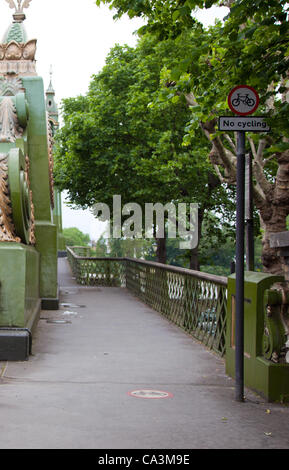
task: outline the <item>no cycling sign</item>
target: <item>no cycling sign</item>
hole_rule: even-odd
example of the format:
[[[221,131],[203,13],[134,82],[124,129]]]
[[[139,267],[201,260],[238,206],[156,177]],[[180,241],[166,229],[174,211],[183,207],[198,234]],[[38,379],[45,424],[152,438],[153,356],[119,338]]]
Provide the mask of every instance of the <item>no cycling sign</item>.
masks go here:
[[[233,131],[266,132],[270,132],[270,128],[265,121],[265,117],[256,116],[252,117],[251,115],[257,110],[260,102],[258,93],[255,89],[247,85],[239,85],[232,89],[228,97],[228,104],[232,112],[239,116],[223,116],[219,117],[219,131]]]
[[[246,116],[254,113],[258,109],[259,103],[259,95],[255,89],[247,85],[239,85],[232,89],[228,97],[228,104],[230,108],[234,113],[242,116]]]
[[[265,121],[264,117],[256,116],[252,117],[246,116],[247,117],[235,116],[228,116],[230,117],[220,116],[219,119],[219,131],[237,131],[260,132],[270,132],[270,128]]]
[[[246,132],[269,132],[270,130],[263,117],[250,116],[258,109],[259,103],[259,95],[255,89],[246,85],[238,85],[230,91],[228,98],[228,103],[229,107],[236,116],[223,116],[219,118],[219,131],[232,131],[236,132],[236,154],[237,158],[236,179],[237,186],[236,195],[236,273],[235,296],[235,371],[236,382],[235,391],[236,400],[241,402],[244,401],[244,299],[244,283],[245,279],[244,260],[245,254],[244,250],[245,240],[245,205],[247,206],[250,199],[246,185],[246,173],[249,182],[250,167],[252,169],[252,163],[250,157],[247,165],[247,173],[245,168],[246,152]]]

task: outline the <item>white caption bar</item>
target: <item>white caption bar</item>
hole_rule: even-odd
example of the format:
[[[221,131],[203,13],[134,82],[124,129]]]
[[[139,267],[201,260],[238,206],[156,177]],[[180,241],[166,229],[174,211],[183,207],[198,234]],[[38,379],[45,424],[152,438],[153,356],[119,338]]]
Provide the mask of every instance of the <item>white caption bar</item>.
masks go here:
[[[231,117],[221,116],[219,119],[219,131],[236,131],[259,132],[268,132],[272,129],[266,124],[264,117],[238,117],[240,116]]]

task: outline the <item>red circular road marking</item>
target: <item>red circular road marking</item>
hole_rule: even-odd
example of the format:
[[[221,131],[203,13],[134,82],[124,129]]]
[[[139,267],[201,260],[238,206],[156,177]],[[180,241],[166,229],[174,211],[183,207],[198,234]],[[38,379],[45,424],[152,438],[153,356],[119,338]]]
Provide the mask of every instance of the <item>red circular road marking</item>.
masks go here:
[[[157,399],[172,398],[174,394],[168,393],[170,392],[156,390],[148,389],[143,389],[139,390],[135,390],[130,392],[128,392],[128,395],[136,398],[151,399]]]

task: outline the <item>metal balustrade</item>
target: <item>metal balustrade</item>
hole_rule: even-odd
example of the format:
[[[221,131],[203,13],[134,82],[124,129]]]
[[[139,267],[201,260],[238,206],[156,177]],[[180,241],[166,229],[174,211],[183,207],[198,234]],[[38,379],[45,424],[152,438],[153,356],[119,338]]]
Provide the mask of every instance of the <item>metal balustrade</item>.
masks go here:
[[[163,315],[212,350],[223,356],[225,352],[226,318],[227,306],[227,278],[173,266],[131,258],[102,258],[83,256],[85,252],[79,247],[67,247],[67,256],[77,283],[82,285],[93,286],[125,287],[145,303]]]

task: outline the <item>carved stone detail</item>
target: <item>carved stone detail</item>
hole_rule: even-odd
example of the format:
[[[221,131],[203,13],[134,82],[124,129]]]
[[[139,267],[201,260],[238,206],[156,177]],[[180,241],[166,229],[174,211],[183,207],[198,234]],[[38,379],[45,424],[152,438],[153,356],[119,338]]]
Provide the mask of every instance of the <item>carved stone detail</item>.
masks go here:
[[[15,12],[18,13],[23,13],[24,8],[28,8],[32,0],[16,0],[16,4],[14,0],[6,0],[6,1],[9,5],[11,9],[15,9]]]
[[[17,75],[21,74],[23,76],[37,76],[36,69],[36,63],[35,59],[36,47],[37,40],[33,39],[25,43],[19,43],[15,41],[12,41],[7,44],[0,44],[0,74],[3,75],[8,76],[13,74]]]
[[[26,18],[24,13],[23,12],[24,8],[28,8],[32,0],[16,0],[16,2],[13,0],[6,0],[6,1],[9,5],[11,9],[15,9],[15,13],[14,13],[13,17],[16,22],[23,22],[25,19]]]
[[[36,64],[35,57],[37,40],[33,39],[26,42],[26,37],[23,33],[23,29],[20,25],[25,19],[25,15],[23,12],[24,8],[28,8],[31,0],[6,0],[10,7],[11,8],[16,10],[13,16],[14,21],[10,29],[7,34],[6,43],[0,44],[0,75],[8,76],[12,74],[27,76],[37,76],[36,69]]]
[[[36,62],[34,61],[23,61],[25,60],[17,61],[1,61],[0,59],[0,75],[8,76],[13,74],[17,75],[21,74],[21,76],[37,76],[36,67]]]
[[[15,142],[17,138],[21,137],[23,133],[23,129],[19,125],[15,106],[13,102],[11,97],[8,96],[3,98],[0,104],[0,142]]]
[[[52,208],[54,208],[54,186],[53,169],[54,165],[53,154],[53,147],[54,143],[53,132],[49,115],[47,112],[47,127],[48,145],[48,149],[49,169],[49,178],[50,192],[50,196]]]
[[[32,193],[29,176],[30,162],[29,158],[30,157],[26,156],[25,161],[26,161],[25,178],[29,189],[30,199],[31,214],[30,219],[30,239],[29,241],[31,245],[35,245],[36,244],[35,231],[35,225],[34,206],[32,197]]]
[[[20,243],[21,239],[15,235],[15,228],[13,223],[11,203],[9,195],[8,178],[8,154],[0,154],[0,242],[15,242]]]
[[[12,61],[14,60],[18,61],[20,60],[35,61],[36,47],[37,40],[33,39],[25,43],[19,43],[15,41],[12,41],[7,44],[0,44],[0,60]]]
[[[23,88],[23,84],[21,78],[16,77],[12,77],[6,78],[0,77],[0,96],[15,96],[17,93],[21,92],[25,92],[25,88]]]

